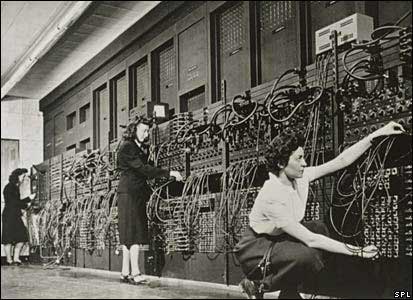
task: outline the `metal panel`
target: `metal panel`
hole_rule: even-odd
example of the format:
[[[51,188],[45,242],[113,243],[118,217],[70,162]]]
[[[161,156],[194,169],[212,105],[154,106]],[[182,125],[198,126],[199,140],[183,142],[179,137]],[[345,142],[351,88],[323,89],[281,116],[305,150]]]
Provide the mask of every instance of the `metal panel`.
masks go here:
[[[312,32],[314,32],[319,29],[326,26],[338,21],[356,12],[355,1],[334,1],[334,3],[330,3],[333,1],[311,1]]]
[[[247,43],[246,21],[244,7],[242,1],[228,8],[221,13],[218,20],[219,24],[219,32],[218,43],[220,51],[220,80],[226,80],[227,86],[227,95],[230,97],[242,92],[250,87],[249,72],[249,57]]]
[[[128,104],[128,100],[127,85],[126,76],[123,76],[117,80],[116,81],[116,94],[117,120],[116,125],[117,123],[116,133],[117,131],[117,138],[121,137],[124,130],[119,126],[122,125],[127,125],[129,116]]]
[[[181,96],[180,97],[180,112],[192,112],[202,108],[205,107],[205,86],[202,86],[198,88],[193,90],[192,90],[185,94]]]
[[[401,17],[411,9],[412,1],[378,1],[378,26],[393,24],[398,21]],[[411,25],[411,16],[403,21],[400,25],[404,26]]]
[[[96,251],[92,253],[86,252],[85,253],[85,259],[84,263],[86,268],[98,269],[103,270],[109,270],[109,249],[106,248],[99,253],[99,251]]]
[[[225,258],[223,254],[217,254],[214,259],[209,258],[207,254],[203,253],[194,253],[191,259],[184,259],[181,253],[173,252],[165,255],[165,263],[162,268],[162,277],[180,278],[217,283],[224,283],[225,263]],[[204,271],[199,272],[200,268]]]
[[[133,106],[137,106],[139,110],[143,112],[144,106],[145,108],[145,103],[150,101],[149,78],[149,71],[148,62],[146,58],[145,60],[138,64],[136,68],[136,102]]]
[[[291,1],[260,1],[260,20],[261,25],[260,30],[264,32],[271,32],[278,29],[286,24],[295,15],[293,11],[294,7],[294,3]]]
[[[79,111],[79,124],[81,124],[85,122],[89,122],[90,118],[90,103],[87,103],[87,104],[81,107]]]
[[[54,140],[54,123],[52,119],[48,120],[46,120],[44,124],[44,160],[48,159],[53,156]]]
[[[81,150],[92,149],[90,141],[90,138],[88,138],[79,142],[79,147]]]
[[[297,31],[296,8],[297,3],[294,1],[261,1],[259,4],[259,23],[260,37],[262,82],[267,82],[282,74],[286,70],[298,66],[298,55],[297,51],[301,51],[297,39]]]
[[[85,250],[83,249],[75,248],[76,262],[76,267],[80,268],[84,268],[85,266]]]
[[[202,19],[188,28],[179,35],[179,91],[187,91],[205,83],[206,75],[206,62],[207,40],[205,26],[205,19]]]
[[[315,31],[338,21],[346,17],[351,15],[356,12],[356,8],[355,1],[311,1],[311,30],[312,44],[312,48],[313,58],[315,55]]]
[[[79,128],[78,129],[79,117],[77,111],[77,97],[73,97],[69,100],[71,103],[69,107],[69,105],[64,108],[64,113],[66,114],[65,119],[66,125],[65,123],[64,145],[65,149],[70,146],[75,145],[79,140],[78,134]],[[72,128],[68,129],[68,127],[70,123],[72,119]]]
[[[104,149],[108,144],[108,136],[110,127],[109,118],[110,109],[109,108],[109,95],[108,90],[106,87],[96,92],[96,106],[95,117],[98,122],[97,126],[97,130],[96,135],[97,133],[98,138],[96,146],[97,148]]]
[[[172,109],[176,107],[176,92],[175,57],[175,52],[173,44],[171,44],[159,52],[159,74],[160,96],[160,102],[169,104],[169,108]]]
[[[203,108],[205,105],[205,89],[203,88],[201,89],[197,89],[193,95],[189,95],[188,99],[187,97],[188,105],[188,111],[194,111]]]
[[[79,123],[80,121],[80,116],[81,112],[80,108],[84,108],[83,110],[85,114],[86,118],[86,121],[78,124],[77,142],[81,141],[88,137],[92,136],[93,132],[93,128],[92,123],[93,125],[92,110],[92,105],[93,101],[91,101],[91,87],[89,86],[85,88],[78,93],[78,97],[76,105],[77,108],[79,113]],[[86,105],[89,105],[89,108],[85,108]]]
[[[120,251],[121,252],[117,255],[115,254],[116,248],[117,247],[111,247],[109,252],[110,258],[110,263],[109,270],[121,272],[122,268],[122,252]]]
[[[54,131],[54,146],[53,155],[57,155],[63,153],[65,150],[64,140],[65,126],[65,117],[63,112],[61,112],[54,116],[54,127],[53,125]]]

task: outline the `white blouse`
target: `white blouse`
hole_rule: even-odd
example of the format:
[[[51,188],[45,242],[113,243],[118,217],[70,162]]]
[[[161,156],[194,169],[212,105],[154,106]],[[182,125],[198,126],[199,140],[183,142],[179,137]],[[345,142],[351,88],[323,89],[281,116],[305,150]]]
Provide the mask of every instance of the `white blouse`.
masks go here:
[[[278,177],[269,172],[269,180],[266,181],[258,194],[249,217],[249,223],[253,230],[258,233],[272,233],[276,235],[283,233],[282,228],[293,222],[300,222],[304,217],[308,196],[309,184],[315,177],[315,167],[308,167],[304,169],[303,177],[293,180],[293,187],[283,184]]]

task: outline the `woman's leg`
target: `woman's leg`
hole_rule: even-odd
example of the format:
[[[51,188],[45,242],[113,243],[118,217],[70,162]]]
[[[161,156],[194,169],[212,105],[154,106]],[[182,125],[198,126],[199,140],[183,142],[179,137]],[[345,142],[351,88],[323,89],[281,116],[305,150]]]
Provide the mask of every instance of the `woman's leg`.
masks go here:
[[[11,253],[11,249],[12,245],[10,244],[6,244],[5,246],[4,244],[4,249],[6,254],[6,258],[8,263],[12,263],[13,261]]]
[[[14,253],[13,260],[15,262],[21,262],[20,259],[20,252],[24,244],[23,242],[20,242],[16,244],[14,249]]]
[[[137,284],[145,281],[145,279],[141,274],[139,267],[139,252],[140,246],[136,244],[135,244],[131,246],[130,254],[131,252],[131,272],[133,277],[132,279],[133,283]]]
[[[299,298],[297,290],[298,285],[304,281],[310,280],[325,266],[322,257],[322,251],[308,247],[294,238],[283,235],[279,238],[271,252],[271,268],[268,272],[266,277],[263,281],[266,291],[274,291],[282,289],[281,298]],[[237,256],[241,263],[245,274],[262,259],[265,251],[269,246],[271,242],[263,237],[258,237],[251,233],[247,243],[237,245],[238,249]],[[328,236],[328,229],[322,222],[316,221],[303,224],[310,230]],[[250,280],[258,280],[262,278],[259,270],[256,275],[249,276]]]
[[[141,273],[139,267],[139,262],[138,264],[139,258],[139,245],[135,244],[133,246],[132,244],[130,251],[131,255],[131,265],[132,275],[136,275]]]
[[[321,251],[313,248],[308,247],[302,243],[294,239],[292,239],[276,243],[273,249],[271,257],[271,274],[264,279],[264,284],[269,291],[275,291],[281,289],[286,296],[291,297],[292,294],[298,296],[297,289],[298,285],[304,282],[310,281],[311,282],[318,273],[324,268],[324,264]]]
[[[130,273],[130,252],[128,248],[124,245],[122,247],[122,270],[121,275],[124,276],[128,276]]]

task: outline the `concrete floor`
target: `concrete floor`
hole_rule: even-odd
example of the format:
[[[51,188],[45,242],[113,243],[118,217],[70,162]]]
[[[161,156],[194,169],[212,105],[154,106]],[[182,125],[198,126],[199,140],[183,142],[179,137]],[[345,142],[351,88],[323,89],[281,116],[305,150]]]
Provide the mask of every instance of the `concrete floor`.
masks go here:
[[[91,269],[56,266],[47,267],[39,265],[24,264],[20,266],[1,266],[1,299],[128,299],[135,299],[139,298],[152,299],[246,299],[246,295],[242,294],[238,286],[229,286],[204,282],[147,276],[149,283],[135,286],[119,282],[119,272]],[[329,296],[301,294],[304,299],[337,299]],[[265,293],[264,299],[278,299],[278,292]]]
[[[100,271],[92,270],[88,271],[76,269],[60,267],[55,267],[46,269],[41,266],[31,265],[18,266],[1,266],[1,299],[17,298],[24,299],[34,298],[41,299],[60,299],[65,298],[78,299],[117,298],[164,298],[221,299],[229,299],[246,298],[239,291],[231,290],[227,291],[223,290],[211,289],[211,287],[199,288],[183,288],[181,283],[173,287],[156,278],[150,281],[150,283],[145,285],[134,286],[119,282],[118,278],[119,274],[115,272]]]

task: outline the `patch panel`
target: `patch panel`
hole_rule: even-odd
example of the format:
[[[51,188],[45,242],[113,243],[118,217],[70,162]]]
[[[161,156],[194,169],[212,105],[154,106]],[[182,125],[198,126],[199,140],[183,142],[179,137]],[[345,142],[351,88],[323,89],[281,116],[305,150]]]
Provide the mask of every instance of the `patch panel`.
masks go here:
[[[215,252],[216,245],[215,244],[215,225],[216,227],[215,220],[215,212],[206,212],[200,214],[199,220],[198,235],[197,248],[198,246],[198,252],[202,253]]]
[[[304,219],[305,221],[320,220],[320,203],[316,202],[307,202]]]

